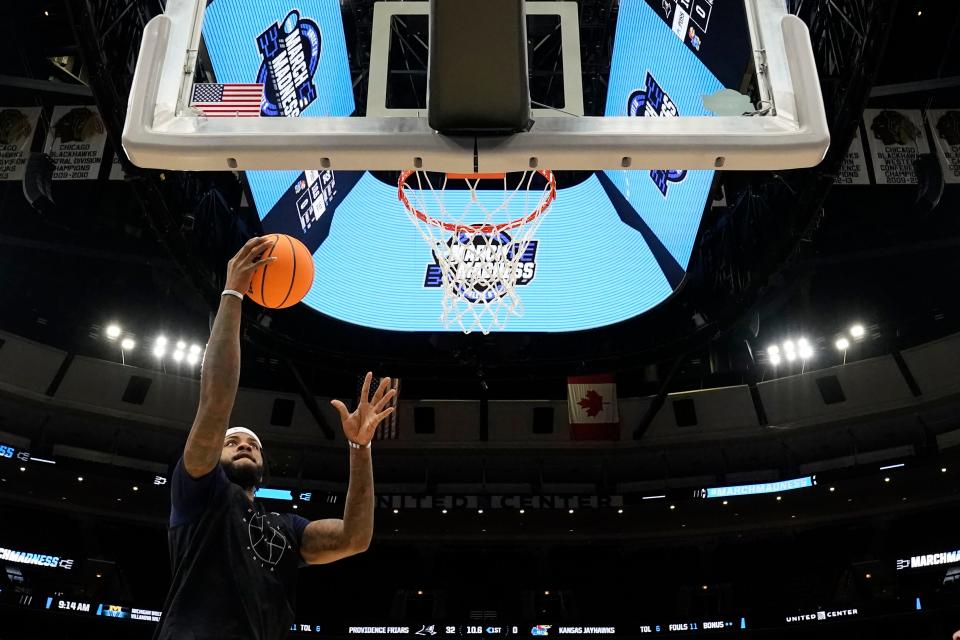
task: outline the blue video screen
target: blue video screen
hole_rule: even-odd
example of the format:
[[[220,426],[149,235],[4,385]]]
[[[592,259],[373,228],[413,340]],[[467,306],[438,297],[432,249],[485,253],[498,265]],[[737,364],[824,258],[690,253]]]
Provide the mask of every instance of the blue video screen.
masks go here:
[[[713,172],[663,169],[656,171],[626,170],[595,172],[576,185],[560,188],[524,259],[525,276],[516,288],[524,307],[524,316],[510,318],[506,332],[565,332],[597,328],[633,318],[663,302],[683,281],[713,179]],[[397,187],[366,171],[246,171],[246,178],[265,232],[285,233],[301,239],[313,253],[316,277],[304,304],[338,320],[375,329],[411,332],[445,330],[440,321],[442,291],[436,278],[435,258],[397,199]],[[202,34],[216,82],[263,83],[266,91],[261,117],[357,117],[340,3],[336,0],[213,0],[207,5]],[[656,117],[708,115],[701,98],[724,87],[695,52],[645,0],[620,0],[605,114]],[[389,274],[389,297],[357,296],[380,273]],[[448,207],[466,194],[446,192]]]

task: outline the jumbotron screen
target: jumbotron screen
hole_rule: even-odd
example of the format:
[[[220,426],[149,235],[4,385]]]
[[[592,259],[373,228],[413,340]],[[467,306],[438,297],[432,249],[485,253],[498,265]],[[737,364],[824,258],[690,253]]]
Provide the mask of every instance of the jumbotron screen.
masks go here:
[[[564,332],[596,328],[634,318],[665,300],[680,284],[687,269],[713,177],[713,171],[621,170],[589,173],[578,183],[561,187],[523,258],[523,274],[516,288],[525,308],[522,317],[510,318],[507,332]],[[265,231],[289,234],[302,240],[313,254],[317,278],[303,303],[332,318],[370,328],[395,331],[444,331],[440,317],[442,291],[438,279],[428,277],[435,259],[397,198],[397,186],[369,172],[309,171],[247,171],[246,178]],[[356,117],[353,88],[340,3],[336,0],[210,0],[201,31],[217,83],[264,83],[274,73],[284,92],[267,91],[260,117]],[[673,9],[667,18],[661,5],[640,0],[620,0],[604,114],[610,116],[659,117],[709,115],[701,98],[725,88],[718,75],[732,77],[706,55],[708,35],[690,17],[678,31]],[[704,26],[723,25],[724,21],[706,14],[697,18]],[[495,207],[495,192],[478,192],[485,205]],[[357,296],[375,283],[384,296]],[[276,44],[281,39],[286,43],[281,57]]]

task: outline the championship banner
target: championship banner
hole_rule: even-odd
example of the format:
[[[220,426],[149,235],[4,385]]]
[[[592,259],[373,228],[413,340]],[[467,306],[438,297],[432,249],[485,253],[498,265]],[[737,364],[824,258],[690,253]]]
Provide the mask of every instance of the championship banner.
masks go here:
[[[23,179],[26,165],[26,160],[30,152],[34,135],[41,111],[41,107],[0,107],[0,181],[18,181]]]
[[[841,167],[834,180],[834,185],[870,185],[870,180],[869,175],[867,170],[866,159],[860,128],[858,127],[854,138],[842,162]]]
[[[113,153],[113,160],[109,172],[108,179],[112,181],[122,181],[125,177],[119,155]]]
[[[102,163],[107,136],[104,125],[95,106],[58,106],[54,108],[44,150],[51,158],[55,165],[53,180],[97,180]]]
[[[944,181],[948,184],[955,184],[960,183],[960,109],[931,109],[926,112],[933,132],[934,141],[944,175]]]
[[[901,185],[911,185],[918,183],[913,163],[918,155],[930,152],[929,144],[925,133],[921,110],[867,109],[864,112],[864,122],[876,184]]]

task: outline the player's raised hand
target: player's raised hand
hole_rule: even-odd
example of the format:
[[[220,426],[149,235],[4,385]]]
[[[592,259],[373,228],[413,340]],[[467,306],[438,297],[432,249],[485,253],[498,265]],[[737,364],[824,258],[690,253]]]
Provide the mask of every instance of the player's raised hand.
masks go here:
[[[249,288],[254,272],[267,264],[276,261],[277,257],[272,257],[261,259],[262,254],[269,249],[274,242],[272,237],[255,237],[248,240],[228,263],[226,278],[226,289],[246,293]]]
[[[390,388],[390,377],[384,377],[371,398],[370,389],[372,378],[372,372],[368,372],[365,376],[356,410],[351,413],[340,400],[331,400],[331,404],[336,408],[340,416],[345,437],[350,441],[358,445],[365,446],[370,443],[379,424],[394,411],[394,407],[388,405],[396,395],[396,390]]]

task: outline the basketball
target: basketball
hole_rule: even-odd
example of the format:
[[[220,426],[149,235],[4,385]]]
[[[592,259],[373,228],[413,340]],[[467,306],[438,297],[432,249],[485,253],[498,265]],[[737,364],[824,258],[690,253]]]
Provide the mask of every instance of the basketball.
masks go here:
[[[314,278],[314,266],[311,254],[304,244],[291,236],[280,234],[271,234],[264,236],[275,240],[273,246],[264,253],[262,258],[274,257],[278,259],[254,273],[247,295],[256,303],[267,308],[278,309],[290,307],[301,301],[311,288]]]

